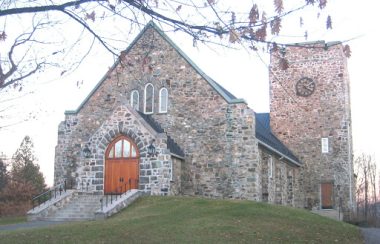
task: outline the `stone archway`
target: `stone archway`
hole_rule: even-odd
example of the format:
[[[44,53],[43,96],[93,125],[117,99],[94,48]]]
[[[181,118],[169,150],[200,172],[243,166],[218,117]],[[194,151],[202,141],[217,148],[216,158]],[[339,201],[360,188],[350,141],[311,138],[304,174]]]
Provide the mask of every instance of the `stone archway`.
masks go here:
[[[113,140],[108,146],[105,152],[105,163],[104,186],[104,194],[122,193],[130,189],[138,189],[139,173],[139,159],[140,157],[138,148],[136,144],[128,137],[124,135],[120,135]]]

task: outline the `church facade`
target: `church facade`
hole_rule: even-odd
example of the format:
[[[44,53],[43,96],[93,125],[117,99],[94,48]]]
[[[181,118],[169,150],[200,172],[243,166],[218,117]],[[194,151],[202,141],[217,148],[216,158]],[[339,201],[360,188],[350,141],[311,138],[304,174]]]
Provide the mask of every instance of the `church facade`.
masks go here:
[[[59,124],[55,161],[55,184],[64,181],[73,182],[75,189],[88,191],[97,194],[118,194],[133,188],[153,195],[197,195],[216,198],[248,199],[298,207],[319,208],[339,208],[338,201],[344,202],[344,208],[349,209],[351,176],[348,168],[352,166],[351,134],[350,127],[348,79],[345,64],[335,60],[331,61],[340,69],[329,82],[336,92],[328,93],[323,83],[328,73],[319,78],[318,67],[314,67],[315,73],[309,73],[309,67],[298,66],[297,72],[283,73],[275,68],[277,53],[272,53],[271,84],[271,113],[255,113],[244,100],[237,98],[208,76],[185,55],[154,23],[150,22],[122,54],[120,58],[75,111],[66,111],[64,121]],[[297,106],[283,94],[278,84],[292,91],[299,83],[299,90],[308,93],[310,78],[315,86],[311,95],[295,94],[302,99],[308,99],[310,117],[306,124],[302,124],[303,110],[295,111]],[[319,52],[340,55],[341,45],[335,45],[330,48],[318,48]],[[335,66],[326,64],[326,72],[336,72]],[[323,122],[315,124],[319,115],[328,115]],[[329,151],[325,154],[317,151],[327,144]],[[302,53],[303,47],[296,47],[289,52]],[[321,102],[332,97],[332,102]],[[302,81],[293,85],[294,79]]]

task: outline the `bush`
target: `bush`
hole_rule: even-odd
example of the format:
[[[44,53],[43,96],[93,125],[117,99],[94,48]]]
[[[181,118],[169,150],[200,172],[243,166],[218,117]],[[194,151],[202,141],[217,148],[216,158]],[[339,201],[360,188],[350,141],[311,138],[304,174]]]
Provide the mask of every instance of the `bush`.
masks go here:
[[[32,207],[31,201],[32,197],[39,193],[37,191],[33,186],[27,182],[19,181],[10,181],[2,190],[0,193],[0,216],[21,216],[26,214]]]

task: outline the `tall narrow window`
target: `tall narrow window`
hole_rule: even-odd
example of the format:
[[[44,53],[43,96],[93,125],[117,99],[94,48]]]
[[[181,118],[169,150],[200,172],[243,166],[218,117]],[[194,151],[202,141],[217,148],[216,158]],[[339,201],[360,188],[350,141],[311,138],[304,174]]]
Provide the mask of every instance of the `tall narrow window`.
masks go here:
[[[272,156],[269,156],[268,161],[268,177],[271,178],[273,177],[273,160]]]
[[[144,102],[144,113],[149,114],[153,113],[154,101],[154,89],[153,85],[149,83],[145,86],[144,97],[145,97]]]
[[[139,92],[137,90],[133,90],[135,91],[132,91],[130,101],[131,105],[135,110],[139,110]]]
[[[168,102],[168,90],[166,88],[162,88],[159,93],[159,112],[161,113],[165,113],[167,112]]]
[[[328,138],[322,138],[321,141],[322,153],[329,153],[329,142]]]

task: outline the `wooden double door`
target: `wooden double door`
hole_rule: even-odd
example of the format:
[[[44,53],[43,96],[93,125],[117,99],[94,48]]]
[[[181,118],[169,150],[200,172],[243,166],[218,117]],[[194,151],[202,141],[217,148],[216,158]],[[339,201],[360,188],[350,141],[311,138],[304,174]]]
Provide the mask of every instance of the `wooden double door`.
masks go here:
[[[119,194],[124,192],[130,189],[138,189],[139,171],[139,154],[135,143],[125,136],[118,136],[114,141],[110,143],[106,151],[105,160],[104,192],[106,194]]]

